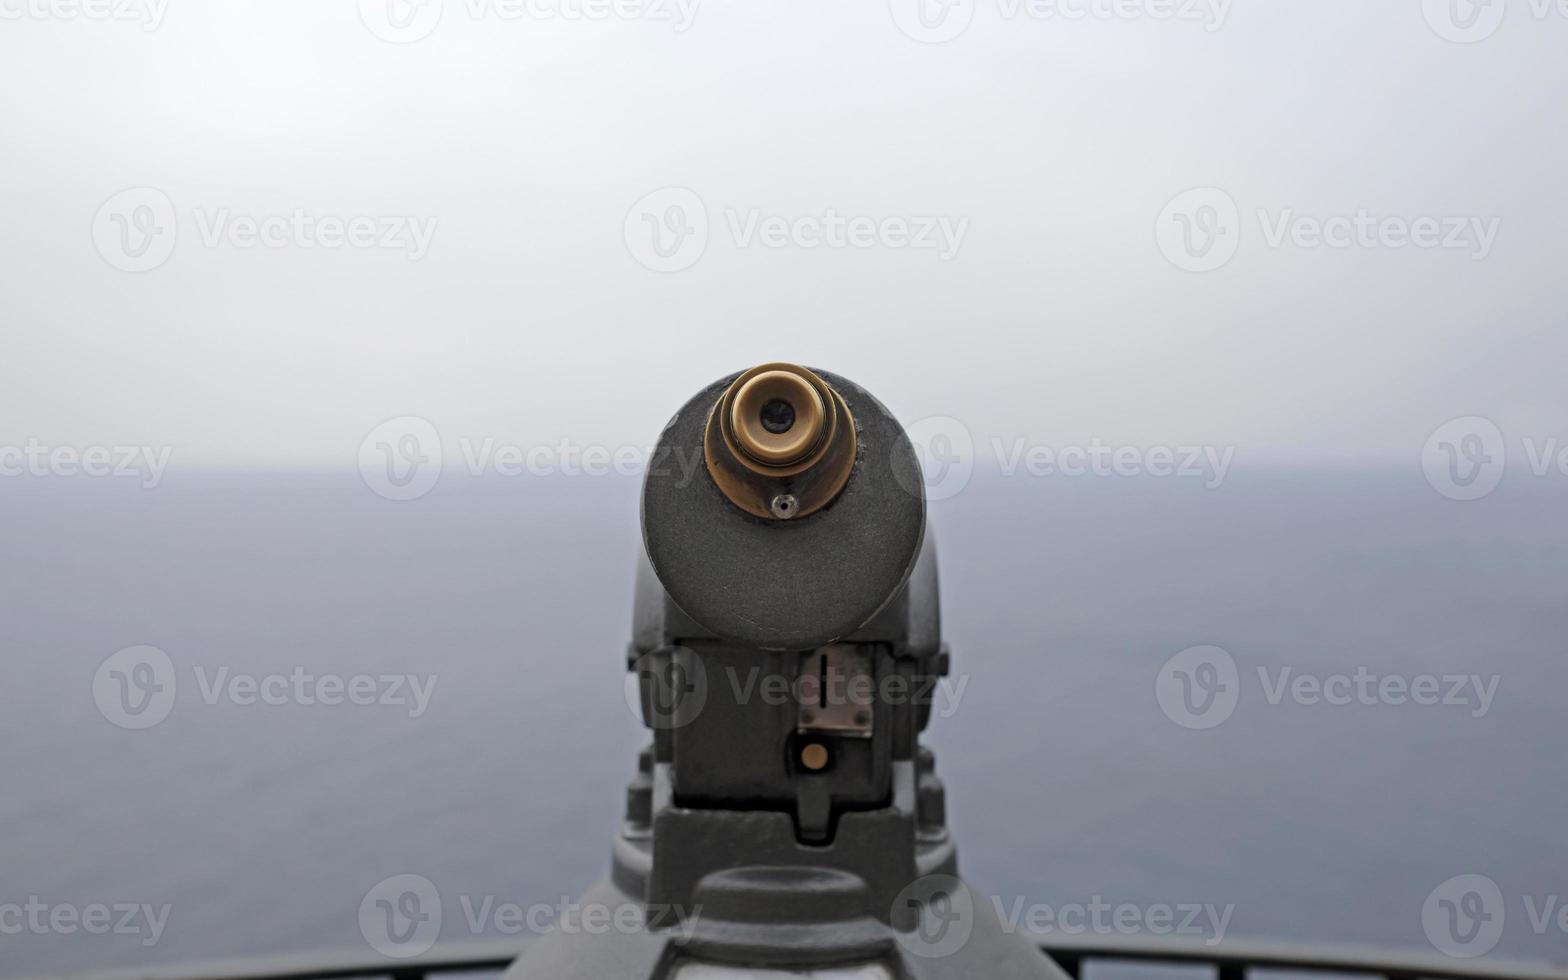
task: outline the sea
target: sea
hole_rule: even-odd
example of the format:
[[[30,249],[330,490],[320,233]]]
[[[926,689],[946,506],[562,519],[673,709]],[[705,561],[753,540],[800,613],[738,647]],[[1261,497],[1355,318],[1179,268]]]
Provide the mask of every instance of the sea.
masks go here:
[[[625,658],[639,530],[634,477],[476,477],[453,471],[417,500],[386,500],[352,470],[170,470],[154,489],[127,478],[9,477],[0,489],[0,977],[321,949],[370,950],[360,908],[390,876],[420,875],[440,894],[440,941],[526,940],[528,932],[479,908],[559,909],[606,871],[637,749],[649,737],[626,700]],[[1568,653],[1568,480],[1512,472],[1483,500],[1448,500],[1419,468],[1236,462],[1224,480],[982,473],[930,508],[954,672],[925,737],[948,789],[948,815],[973,892],[1019,920],[1073,934],[1169,933],[1196,907],[1187,939],[1262,940],[1368,946],[1444,956],[1441,916],[1467,893],[1487,900],[1488,957],[1568,960]],[[158,719],[128,715],[116,687],[148,646],[167,658]]]

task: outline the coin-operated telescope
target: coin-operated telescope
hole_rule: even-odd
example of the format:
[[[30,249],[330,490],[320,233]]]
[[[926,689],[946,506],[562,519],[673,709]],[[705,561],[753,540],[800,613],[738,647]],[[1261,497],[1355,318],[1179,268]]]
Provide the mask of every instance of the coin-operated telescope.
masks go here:
[[[917,744],[950,657],[940,638],[935,550],[926,532],[924,487],[915,452],[896,419],[870,394],[844,377],[774,362],[716,382],[685,403],[661,433],[642,490],[643,560],[638,571],[630,668],[636,674],[643,718],[654,734],[629,788],[624,828],[614,843],[612,873],[583,897],[581,907],[599,909],[604,928],[557,930],[534,941],[507,975],[512,980],[690,980],[800,975],[893,980],[1065,977],[1026,937],[1005,933],[993,904],[957,880],[956,847],[945,826],[944,792],[931,753]]]

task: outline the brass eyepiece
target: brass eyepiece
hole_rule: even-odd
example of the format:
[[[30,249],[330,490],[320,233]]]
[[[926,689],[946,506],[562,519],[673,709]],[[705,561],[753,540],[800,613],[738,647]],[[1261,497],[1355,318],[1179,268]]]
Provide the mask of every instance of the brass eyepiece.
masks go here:
[[[809,454],[820,441],[826,418],[826,410],[820,395],[800,370],[774,368],[756,375],[739,387],[731,401],[730,423],[738,448],[749,457],[767,466],[786,466]]]
[[[709,417],[703,445],[709,473],[728,498],[748,513],[771,520],[790,520],[815,512],[838,496],[855,464],[855,424],[843,399],[820,376],[802,366],[771,362],[742,373],[722,394]]]

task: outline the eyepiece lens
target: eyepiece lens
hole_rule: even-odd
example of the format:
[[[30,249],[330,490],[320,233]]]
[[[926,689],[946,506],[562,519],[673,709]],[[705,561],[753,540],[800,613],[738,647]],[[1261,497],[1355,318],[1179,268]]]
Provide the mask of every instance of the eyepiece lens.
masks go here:
[[[774,399],[765,403],[760,410],[760,421],[765,430],[773,434],[782,434],[787,432],[794,426],[796,415],[794,407],[789,401],[781,399]]]

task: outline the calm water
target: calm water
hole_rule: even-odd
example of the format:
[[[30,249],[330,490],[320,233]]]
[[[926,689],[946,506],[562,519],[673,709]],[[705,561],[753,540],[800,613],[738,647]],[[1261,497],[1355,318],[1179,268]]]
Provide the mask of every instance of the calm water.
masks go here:
[[[363,944],[356,917],[367,888],[401,871],[430,877],[447,901],[443,940],[472,938],[457,899],[555,903],[603,873],[641,731],[622,699],[622,669],[637,532],[632,482],[446,478],[428,498],[396,504],[370,494],[354,474],[171,474],[157,491],[84,480],[0,481],[4,677],[0,699],[0,903],[169,905],[162,935],[0,934],[2,975]],[[1234,905],[1227,935],[1382,944],[1431,951],[1420,917],[1428,892],[1455,874],[1489,875],[1507,902],[1499,955],[1568,958],[1568,934],[1535,930],[1526,910],[1568,897],[1568,709],[1568,526],[1564,482],[1513,477],[1483,502],[1451,503],[1426,488],[1419,472],[1247,470],[1239,463],[1218,491],[1172,480],[981,478],[934,509],[944,580],[946,630],[967,685],[954,711],[931,730],[968,877],[1005,902]],[[315,674],[409,674],[436,679],[426,711],[415,719],[410,706],[207,703],[197,677],[286,674],[298,667]],[[1257,668],[1303,675],[1458,673],[1500,678],[1491,706],[1271,703]],[[1173,724],[1154,695],[1157,674],[1170,656],[1197,643],[1224,646],[1240,667],[1240,702],[1227,722],[1205,731]],[[94,673],[112,652],[142,643],[168,652],[179,691],[167,720],[140,732],[111,725],[94,705]]]

